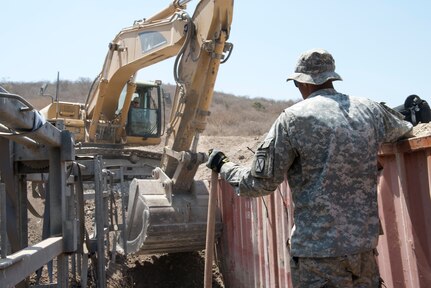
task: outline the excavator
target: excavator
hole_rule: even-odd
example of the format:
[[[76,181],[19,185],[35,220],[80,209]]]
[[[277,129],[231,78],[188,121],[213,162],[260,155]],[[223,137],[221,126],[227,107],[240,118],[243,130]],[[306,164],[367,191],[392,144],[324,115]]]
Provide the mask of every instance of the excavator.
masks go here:
[[[192,17],[186,11],[187,3],[192,0],[175,0],[166,8],[149,18],[133,22],[133,26],[122,29],[110,43],[102,70],[93,83],[85,103],[75,103],[56,101],[40,111],[51,123],[62,122],[65,129],[74,134],[77,156],[102,155],[105,169],[121,165],[128,171],[136,169],[131,175],[124,237],[118,241],[128,252],[149,254],[158,253],[192,251],[204,248],[208,202],[208,182],[194,180],[198,166],[207,160],[206,153],[196,152],[199,136],[205,130],[214,88],[220,64],[226,62],[232,51],[233,45],[227,41],[229,37],[233,12],[233,0],[200,0]],[[161,81],[145,82],[136,81],[138,71],[167,59],[175,57],[173,72],[176,84],[169,124],[164,124],[164,94]],[[144,151],[142,147],[161,143],[163,135],[165,141],[162,153]]]

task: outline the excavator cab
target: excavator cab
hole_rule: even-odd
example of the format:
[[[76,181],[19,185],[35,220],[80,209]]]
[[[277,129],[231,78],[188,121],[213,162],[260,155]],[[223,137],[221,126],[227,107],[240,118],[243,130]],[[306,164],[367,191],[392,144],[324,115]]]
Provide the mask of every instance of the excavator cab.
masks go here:
[[[127,85],[124,87],[118,100],[118,104],[113,121],[100,121],[97,132],[97,141],[109,144],[120,143],[122,138],[122,144],[141,145],[156,145],[160,143],[165,127],[163,90],[161,86],[161,81],[156,81],[152,82],[138,82],[133,84],[135,88],[130,101],[130,96],[127,98]],[[86,125],[90,122],[85,119],[85,112],[83,111],[82,104],[62,101],[55,101],[41,110],[42,115],[49,121],[54,123],[59,120],[63,121],[66,129],[72,132],[77,142],[85,141]],[[113,137],[118,134],[117,138]]]
[[[162,95],[163,95],[162,89],[159,82],[153,83],[137,83],[136,89],[132,96],[132,101],[128,104],[130,105],[127,114],[127,120],[125,128],[127,137],[154,138],[159,138],[163,133],[163,120],[164,108]],[[126,93],[124,90],[118,102],[121,106],[125,106]],[[117,113],[121,113],[122,107],[117,110]]]

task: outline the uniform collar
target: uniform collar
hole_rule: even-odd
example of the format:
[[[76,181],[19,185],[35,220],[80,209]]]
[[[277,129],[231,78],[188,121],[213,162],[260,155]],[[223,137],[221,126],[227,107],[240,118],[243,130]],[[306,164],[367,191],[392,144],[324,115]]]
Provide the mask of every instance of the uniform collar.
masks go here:
[[[333,95],[339,93],[333,88],[327,88],[325,89],[321,89],[314,92],[310,94],[307,98],[308,99],[314,97],[318,95]]]

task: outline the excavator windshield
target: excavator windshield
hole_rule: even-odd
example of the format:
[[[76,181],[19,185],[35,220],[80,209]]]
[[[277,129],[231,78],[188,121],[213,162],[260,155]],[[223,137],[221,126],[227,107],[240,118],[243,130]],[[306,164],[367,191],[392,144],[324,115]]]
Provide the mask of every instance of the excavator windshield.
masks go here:
[[[126,111],[125,107],[129,106],[126,125],[126,132],[127,136],[133,136],[149,138],[158,137],[162,134],[162,90],[158,84],[137,83],[136,89],[132,96],[132,101],[129,103],[125,103],[126,99],[126,89],[123,90],[119,99],[119,105],[116,112],[118,116],[122,111]]]

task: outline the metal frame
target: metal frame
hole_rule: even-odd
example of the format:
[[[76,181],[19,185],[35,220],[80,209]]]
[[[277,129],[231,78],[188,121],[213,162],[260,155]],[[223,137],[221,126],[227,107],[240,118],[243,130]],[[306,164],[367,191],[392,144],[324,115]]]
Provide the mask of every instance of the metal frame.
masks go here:
[[[0,262],[1,277],[0,282],[0,287],[7,287],[18,284],[19,287],[27,286],[26,276],[57,256],[57,263],[58,285],[66,288],[68,280],[67,256],[61,253],[76,251],[76,236],[66,216],[66,206],[65,163],[72,160],[74,155],[73,151],[66,151],[72,148],[73,140],[68,131],[61,131],[49,123],[44,123],[35,109],[27,102],[17,95],[6,93],[1,93],[0,118],[3,128],[2,138],[0,142],[1,149],[0,155],[3,160],[0,169],[6,192],[1,204],[2,210],[2,249],[2,258]],[[26,173],[20,173],[17,162],[26,156],[21,154],[21,146],[35,150],[42,148],[45,153],[45,162],[49,160],[49,215],[61,215],[61,217],[50,217],[49,236],[60,235],[54,238],[49,238],[35,245],[28,247],[27,201]],[[13,254],[6,256],[6,238],[10,239],[11,250]],[[4,230],[6,222],[7,232],[7,238]]]
[[[108,206],[108,194],[113,195],[113,182],[121,182],[123,222],[125,222],[125,204],[127,196],[123,189],[125,172],[120,167],[116,175],[104,168],[102,156],[97,156],[90,160],[75,161],[75,147],[70,132],[62,129],[62,122],[58,121],[55,125],[43,122],[38,113],[31,105],[19,96],[0,92],[0,166],[1,178],[0,189],[0,234],[1,238],[0,287],[27,287],[29,274],[47,264],[51,283],[44,285],[37,284],[32,287],[69,287],[69,259],[72,267],[72,279],[76,280],[79,274],[81,287],[87,287],[88,261],[91,260],[96,270],[97,280],[96,287],[106,287],[106,270],[105,249],[109,242],[109,232],[123,227],[109,222],[109,213],[113,213]],[[43,181],[37,177],[42,173],[47,174],[48,178],[45,206],[43,241],[28,247],[27,200],[27,181]],[[83,207],[85,200],[95,200],[95,233],[90,237],[86,231]],[[94,193],[85,199],[82,176],[85,176],[94,189]],[[55,283],[52,274],[52,261],[57,257],[57,282]],[[22,163],[25,163],[31,167],[22,168]],[[8,252],[8,243],[11,247]]]

